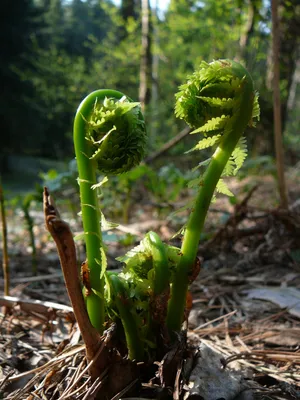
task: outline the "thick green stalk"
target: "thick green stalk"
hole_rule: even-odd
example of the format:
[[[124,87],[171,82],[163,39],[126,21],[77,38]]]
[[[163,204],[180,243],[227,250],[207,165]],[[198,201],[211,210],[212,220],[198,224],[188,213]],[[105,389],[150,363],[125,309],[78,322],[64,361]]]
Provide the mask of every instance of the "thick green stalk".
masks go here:
[[[153,263],[155,274],[154,278],[153,287],[154,295],[158,295],[162,293],[166,290],[169,284],[170,275],[168,267],[168,259],[166,250],[164,245],[159,236],[154,232],[150,231],[147,235],[149,239],[150,244],[152,253]]]
[[[121,93],[113,90],[97,90],[88,95],[80,104],[77,111],[74,122],[74,143],[79,175],[79,181],[83,226],[85,234],[86,252],[88,265],[90,272],[90,280],[91,288],[98,292],[99,296],[92,292],[86,299],[87,309],[92,325],[102,334],[105,315],[104,312],[104,299],[103,295],[104,283],[104,277],[100,278],[101,269],[99,262],[101,263],[102,234],[101,233],[101,219],[97,195],[97,191],[91,188],[97,183],[96,177],[97,161],[89,159],[93,153],[93,149],[91,143],[86,139],[87,131],[87,122],[94,108],[96,102],[102,101],[105,97],[109,97],[119,99],[125,96]]]
[[[239,106],[237,109],[238,114],[231,117],[226,130],[217,148],[201,181],[200,186],[193,209],[190,215],[186,226],[181,249],[181,258],[172,282],[171,298],[169,303],[167,319],[167,324],[170,334],[180,330],[183,321],[184,311],[188,286],[188,276],[193,267],[196,259],[200,237],[204,224],[208,209],[218,182],[227,163],[240,138],[244,132],[252,117],[254,96],[253,83],[249,74],[240,64],[230,61],[231,65],[232,76],[241,79]]]
[[[128,298],[121,279],[117,275],[111,274],[109,278],[116,305],[118,309],[125,334],[128,351],[129,359],[139,361],[143,359],[144,349],[139,336],[137,324],[135,319],[130,310],[130,300]]]

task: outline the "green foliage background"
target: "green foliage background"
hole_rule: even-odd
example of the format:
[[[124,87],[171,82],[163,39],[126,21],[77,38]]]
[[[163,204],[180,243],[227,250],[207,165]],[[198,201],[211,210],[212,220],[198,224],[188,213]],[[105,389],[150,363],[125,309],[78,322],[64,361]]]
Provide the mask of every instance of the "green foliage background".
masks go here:
[[[8,160],[11,155],[26,155],[50,158],[56,160],[67,160],[73,157],[73,145],[71,135],[74,113],[81,99],[90,91],[100,88],[110,88],[122,91],[134,99],[138,100],[141,44],[141,1],[123,0],[120,6],[109,0],[27,0],[19,1],[3,0],[1,4],[0,23],[1,40],[0,61],[0,123],[1,127],[0,170],[5,174],[10,168]],[[150,134],[150,149],[156,150],[184,127],[174,117],[174,94],[177,88],[202,60],[211,60],[221,58],[237,58],[243,61],[252,74],[260,95],[262,120],[255,134],[250,140],[250,147],[255,155],[273,154],[272,84],[270,79],[270,60],[271,28],[270,2],[259,0],[206,0],[201,2],[194,0],[171,0],[163,13],[157,13],[152,9],[151,17],[153,29],[152,52],[158,61],[158,76],[155,82],[157,89],[157,100],[146,107],[146,117]],[[300,85],[295,83],[297,64],[299,70],[300,24],[300,6],[296,0],[280,0],[281,29],[286,38],[282,43],[281,71],[282,79],[283,120],[285,128],[285,142],[290,163],[298,160],[299,141],[296,134],[300,124],[299,117],[293,110],[299,105]],[[172,151],[181,153],[191,147],[192,137],[189,143],[180,144]],[[291,87],[294,100],[291,104]]]

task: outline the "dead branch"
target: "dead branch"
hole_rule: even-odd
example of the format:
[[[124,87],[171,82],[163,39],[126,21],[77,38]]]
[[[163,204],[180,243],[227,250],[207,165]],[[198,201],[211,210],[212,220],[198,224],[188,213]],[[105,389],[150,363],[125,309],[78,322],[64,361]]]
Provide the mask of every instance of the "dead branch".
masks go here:
[[[179,142],[191,132],[191,129],[188,127],[186,127],[173,138],[166,143],[157,151],[149,155],[145,160],[146,163],[149,163],[155,160],[160,157],[166,153]]]
[[[61,219],[51,199],[48,189],[44,188],[43,202],[44,204],[44,213],[46,226],[56,244],[64,277],[65,282],[68,293],[80,331],[86,347],[86,352],[88,361],[94,360],[95,355],[99,348],[101,341],[100,335],[90,322],[85,305],[82,293],[76,257],[76,251],[72,233],[68,224]],[[97,370],[94,366],[95,362],[93,362],[90,372],[94,379],[98,376]]]

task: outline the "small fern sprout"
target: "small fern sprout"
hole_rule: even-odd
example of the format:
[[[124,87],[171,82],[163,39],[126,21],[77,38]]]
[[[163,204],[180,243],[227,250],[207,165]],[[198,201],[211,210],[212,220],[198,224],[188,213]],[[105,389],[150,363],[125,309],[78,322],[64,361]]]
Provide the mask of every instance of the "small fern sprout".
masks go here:
[[[126,284],[126,280],[124,280],[119,276],[115,274],[111,274],[109,278],[111,291],[119,314],[119,317],[122,323],[125,335],[127,348],[128,348],[128,355],[129,359],[138,361],[142,360],[144,355],[144,351],[143,344],[140,338],[138,326],[135,316],[131,309],[131,301],[124,286]]]
[[[74,144],[79,176],[78,180],[80,188],[81,208],[87,257],[85,272],[85,279],[88,283],[89,290],[85,291],[87,311],[92,324],[101,334],[103,331],[105,306],[104,301],[104,275],[106,267],[106,261],[103,247],[101,229],[101,212],[98,205],[96,171],[100,170],[103,174],[120,174],[139,164],[144,154],[146,145],[146,133],[144,120],[139,104],[133,102],[122,93],[114,90],[98,90],[89,94],[79,105],[74,122]]]
[[[179,118],[183,119],[194,129],[191,133],[204,135],[192,151],[199,150],[210,147],[214,147],[214,152],[211,158],[201,163],[197,167],[207,165],[205,173],[193,182],[199,188],[187,223],[185,227],[181,251],[181,257],[173,281],[167,317],[167,325],[170,333],[180,330],[183,319],[186,295],[188,286],[188,276],[195,263],[199,241],[209,206],[216,190],[227,195],[231,194],[222,178],[224,176],[235,175],[243,164],[247,153],[246,141],[243,135],[247,126],[254,126],[259,114],[258,96],[253,87],[253,81],[247,70],[239,63],[229,60],[218,60],[211,63],[202,62],[199,69],[188,79],[187,83],[183,84],[176,96],[175,114]]]

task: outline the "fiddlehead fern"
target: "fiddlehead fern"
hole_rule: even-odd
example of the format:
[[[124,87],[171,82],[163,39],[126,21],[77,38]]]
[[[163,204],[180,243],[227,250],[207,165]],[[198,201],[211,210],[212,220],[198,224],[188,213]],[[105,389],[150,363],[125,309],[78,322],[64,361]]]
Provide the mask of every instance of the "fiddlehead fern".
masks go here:
[[[87,258],[87,263],[91,288],[86,298],[87,310],[91,321],[98,331],[102,334],[104,321],[104,274],[106,266],[105,255],[103,249],[101,229],[101,216],[97,196],[97,186],[96,173],[97,169],[106,174],[118,174],[127,171],[141,161],[145,151],[146,135],[144,120],[138,103],[134,103],[122,93],[112,90],[97,90],[88,95],[79,105],[74,122],[74,143],[79,175],[79,180],[82,216],[85,238]]]
[[[206,172],[196,182],[199,188],[196,199],[193,205],[185,230],[181,250],[181,257],[174,277],[168,311],[167,323],[170,333],[180,330],[183,319],[189,272],[193,267],[197,255],[198,245],[208,208],[216,188],[224,192],[224,185],[220,179],[224,171],[227,175],[236,173],[244,161],[245,155],[245,141],[241,138],[247,126],[252,126],[254,119],[259,117],[259,108],[256,94],[254,90],[252,78],[244,67],[238,63],[228,60],[218,60],[209,64],[202,62],[199,69],[188,79],[187,83],[181,86],[176,98],[175,115],[184,120],[195,130],[191,133],[202,133],[204,137],[193,150],[216,146],[213,156],[209,161]]]
[[[139,107],[139,103],[129,102],[125,95],[116,102],[113,98],[105,97],[102,103],[99,104],[98,97],[94,105],[93,111],[88,122],[86,137],[90,142],[94,152],[89,159],[97,161],[98,170],[104,173],[116,175],[120,173],[129,171],[133,167],[138,165],[144,156],[146,144],[145,123]]]
[[[137,246],[132,249],[123,256],[116,259],[125,264],[123,271],[119,276],[125,283],[126,293],[131,298],[127,305],[130,310],[136,324],[139,338],[143,344],[145,354],[151,353],[158,344],[158,340],[161,336],[164,330],[166,319],[167,307],[170,291],[170,285],[173,273],[179,260],[179,249],[175,247],[169,246],[163,243],[158,235],[155,232],[149,231]],[[112,307],[116,306],[119,312],[124,329],[126,331],[126,325],[119,308],[122,304],[114,304],[117,302],[111,302]],[[128,340],[126,336],[128,349],[133,345],[138,344],[137,340]],[[133,349],[132,353],[138,352]],[[108,273],[110,278],[112,274]]]

